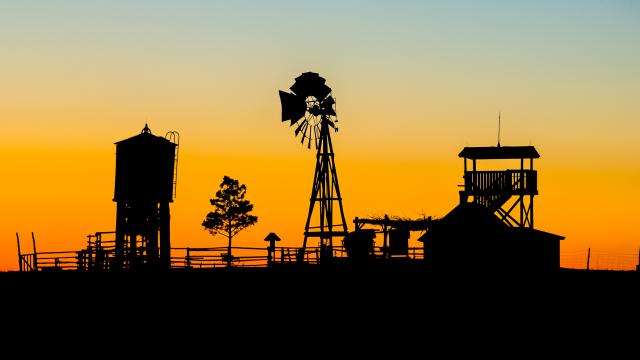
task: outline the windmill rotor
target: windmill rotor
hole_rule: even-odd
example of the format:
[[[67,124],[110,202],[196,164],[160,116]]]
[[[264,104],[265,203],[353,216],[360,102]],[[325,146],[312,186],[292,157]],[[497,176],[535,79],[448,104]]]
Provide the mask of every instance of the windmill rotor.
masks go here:
[[[331,88],[324,83],[327,81],[316,73],[310,72],[306,72],[296,78],[294,83],[290,88],[291,92],[279,91],[280,98],[282,106],[282,122],[290,121],[290,126],[295,126],[294,134],[301,137],[301,143],[306,145],[310,149],[312,142],[317,150],[322,134],[322,125],[325,123],[336,130],[335,122],[337,122],[335,108],[334,110],[335,100],[331,95]]]

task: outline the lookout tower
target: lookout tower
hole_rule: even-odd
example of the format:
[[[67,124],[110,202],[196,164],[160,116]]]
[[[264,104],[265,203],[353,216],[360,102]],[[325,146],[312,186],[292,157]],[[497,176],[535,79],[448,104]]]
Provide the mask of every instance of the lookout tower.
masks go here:
[[[493,147],[465,147],[458,156],[464,159],[464,190],[460,191],[460,204],[470,202],[482,205],[498,215],[501,220],[511,227],[534,228],[534,196],[538,195],[537,182],[537,173],[534,169],[534,159],[539,158],[539,154],[533,146],[499,146]],[[519,169],[487,170],[479,171],[477,165],[478,160],[506,160],[519,161]]]
[[[176,187],[178,136],[177,132],[168,132],[166,138],[153,135],[146,124],[140,134],[116,143],[116,165],[115,192],[113,200],[117,203],[115,253],[113,268],[117,269],[126,268],[155,267],[170,268],[170,220],[169,203],[173,202]]]

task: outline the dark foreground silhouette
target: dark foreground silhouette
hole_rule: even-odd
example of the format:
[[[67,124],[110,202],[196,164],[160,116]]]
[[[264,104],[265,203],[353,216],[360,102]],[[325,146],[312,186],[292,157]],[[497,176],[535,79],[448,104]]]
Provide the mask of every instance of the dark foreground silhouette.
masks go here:
[[[637,310],[640,274],[634,272],[560,271],[554,274],[530,274],[430,273],[402,267],[370,269],[322,269],[315,267],[292,272],[275,269],[227,269],[89,273],[81,272],[0,273],[4,314],[3,324],[14,336],[19,334],[34,344],[55,338],[54,347],[41,348],[48,354],[54,354],[57,345],[66,344],[76,353],[78,344],[103,354],[113,353],[120,354],[123,348],[116,345],[104,346],[116,334],[122,339],[130,335],[136,338],[127,355],[139,354],[143,358],[170,350],[179,352],[183,358],[192,358],[190,352],[222,356],[228,352],[266,356],[279,349],[329,355],[347,350],[361,354],[388,354],[394,358],[425,356],[448,343],[444,351],[454,351],[453,343],[475,354],[483,348],[497,346],[524,346],[533,341],[536,349],[555,348],[582,331],[593,336],[625,327]],[[317,343],[316,339],[330,334],[334,340]],[[4,342],[9,345],[11,337],[4,336]]]

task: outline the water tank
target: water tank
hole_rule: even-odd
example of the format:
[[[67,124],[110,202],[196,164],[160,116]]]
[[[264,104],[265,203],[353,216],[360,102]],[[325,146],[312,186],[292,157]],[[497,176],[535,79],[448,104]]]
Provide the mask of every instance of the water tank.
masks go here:
[[[389,231],[389,251],[390,255],[408,255],[408,242],[410,235],[409,229],[393,229]]]
[[[374,229],[361,229],[349,233],[345,236],[343,244],[347,252],[347,256],[352,260],[357,261],[364,261],[374,255],[374,239],[376,236]]]
[[[115,143],[116,147],[116,171],[114,201],[127,203],[150,202],[156,203],[173,201],[173,192],[175,157],[176,144],[162,137],[153,135],[146,125],[140,134]]]

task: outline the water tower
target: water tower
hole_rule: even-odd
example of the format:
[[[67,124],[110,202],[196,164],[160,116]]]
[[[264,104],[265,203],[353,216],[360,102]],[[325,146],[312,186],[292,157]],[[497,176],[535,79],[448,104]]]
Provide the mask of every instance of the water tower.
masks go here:
[[[114,269],[153,267],[170,268],[170,215],[169,206],[175,195],[177,172],[177,152],[179,139],[177,132],[168,132],[166,138],[153,135],[146,124],[140,134],[116,143],[116,164],[115,193],[113,199],[117,204]]]

